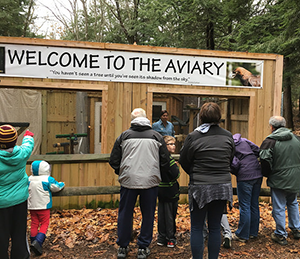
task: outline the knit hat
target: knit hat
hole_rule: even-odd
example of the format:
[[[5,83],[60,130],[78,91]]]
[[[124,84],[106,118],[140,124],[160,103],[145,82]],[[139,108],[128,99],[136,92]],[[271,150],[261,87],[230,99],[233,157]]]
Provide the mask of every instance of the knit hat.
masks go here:
[[[0,149],[6,149],[14,147],[16,143],[18,136],[16,129],[10,125],[3,125],[1,126],[0,127]]]

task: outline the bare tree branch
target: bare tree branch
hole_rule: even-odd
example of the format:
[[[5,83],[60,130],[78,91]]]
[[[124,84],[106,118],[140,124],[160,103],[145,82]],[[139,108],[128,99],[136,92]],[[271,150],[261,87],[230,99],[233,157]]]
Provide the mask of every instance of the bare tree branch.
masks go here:
[[[33,13],[34,9],[33,7],[35,3],[34,0],[30,0],[27,13],[26,16],[25,24],[23,30],[23,36],[25,37],[27,36],[27,32],[28,28],[32,21],[33,17]]]

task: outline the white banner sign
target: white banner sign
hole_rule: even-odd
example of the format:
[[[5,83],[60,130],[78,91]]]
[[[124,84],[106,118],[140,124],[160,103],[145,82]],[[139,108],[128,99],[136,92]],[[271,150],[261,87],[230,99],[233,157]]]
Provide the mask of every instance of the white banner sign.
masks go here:
[[[23,45],[0,44],[0,76],[41,78],[62,79],[107,81],[141,83],[170,84],[227,87],[253,87],[262,88],[263,61],[257,60],[231,59],[207,57],[145,53],[132,52],[126,51],[115,51],[88,49]]]

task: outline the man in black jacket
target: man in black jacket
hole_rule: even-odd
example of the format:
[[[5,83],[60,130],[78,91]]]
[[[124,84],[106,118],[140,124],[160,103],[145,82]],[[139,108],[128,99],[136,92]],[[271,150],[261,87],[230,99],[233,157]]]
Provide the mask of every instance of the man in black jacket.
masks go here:
[[[143,216],[141,229],[137,243],[139,248],[137,258],[142,259],[147,257],[150,253],[149,246],[152,240],[154,216],[158,191],[158,186],[161,180],[161,173],[167,173],[169,168],[169,154],[165,143],[162,136],[151,128],[150,122],[146,117],[145,111],[140,108],[132,110],[131,117],[131,127],[122,133],[117,139],[112,150],[109,163],[119,177],[119,181],[121,185],[119,210],[118,219],[118,235],[117,244],[119,245],[118,254],[118,259],[126,257],[129,250],[128,246],[131,239],[133,210],[138,196],[141,210]]]

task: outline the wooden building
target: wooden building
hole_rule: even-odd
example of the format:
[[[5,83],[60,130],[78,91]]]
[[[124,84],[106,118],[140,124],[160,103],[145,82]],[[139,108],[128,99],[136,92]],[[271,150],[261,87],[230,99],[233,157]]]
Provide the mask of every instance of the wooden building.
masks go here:
[[[97,155],[110,153],[115,140],[121,132],[129,128],[131,111],[135,108],[140,107],[146,110],[149,120],[155,122],[161,109],[167,109],[174,124],[179,147],[187,134],[196,127],[198,122],[197,115],[202,104],[208,100],[216,101],[222,108],[222,126],[234,134],[238,132],[258,145],[270,132],[268,121],[271,115],[280,115],[281,103],[283,56],[274,54],[266,54],[171,48],[147,46],[88,42],[65,41],[24,38],[0,37],[0,91],[12,91],[16,94],[27,91],[28,96],[32,91],[40,96],[40,107],[41,119],[37,121],[35,115],[30,116],[39,126],[40,135],[37,149],[32,158],[50,160],[58,154],[48,155],[52,152],[67,152],[77,154],[75,163],[70,155],[60,154],[60,158],[66,158],[64,162],[53,164],[53,176],[61,181],[65,181],[67,186],[111,186],[118,185],[117,178],[107,162],[97,162]],[[84,205],[92,201],[109,201],[118,199],[118,195],[62,197],[55,198],[54,205],[65,208]],[[22,122],[16,112],[5,116],[0,111],[0,121]],[[188,177],[183,172],[179,183],[185,187],[188,183]],[[54,144],[67,142],[69,148],[56,148]],[[249,76],[258,78],[255,84],[250,82]],[[72,136],[74,141],[75,149],[70,145]],[[83,134],[86,136],[77,138],[76,134]],[[19,108],[20,115],[26,109]],[[10,101],[8,106],[13,107],[14,103]],[[78,156],[82,157],[82,162],[78,162]]]

